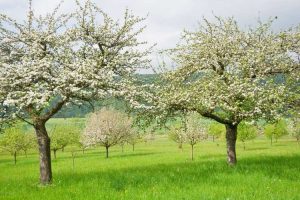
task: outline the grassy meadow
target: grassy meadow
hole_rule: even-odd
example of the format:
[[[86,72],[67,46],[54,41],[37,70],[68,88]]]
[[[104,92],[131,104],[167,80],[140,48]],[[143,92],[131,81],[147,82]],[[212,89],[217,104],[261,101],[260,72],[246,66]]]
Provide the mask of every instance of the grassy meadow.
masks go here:
[[[271,146],[269,141],[262,137],[246,143],[246,150],[243,149],[243,144],[238,142],[237,147],[238,165],[230,168],[226,163],[226,149],[224,140],[199,142],[195,147],[195,161],[190,160],[190,146],[184,144],[183,151],[177,148],[177,144],[169,140],[166,135],[156,135],[154,140],[137,144],[134,153],[130,145],[126,145],[123,153],[120,146],[111,147],[110,158],[105,159],[105,149],[101,147],[87,150],[84,154],[78,148],[73,168],[73,163],[70,148],[57,152],[57,159],[52,161],[53,177],[53,184],[47,187],[39,185],[39,169],[37,152],[32,150],[26,158],[23,154],[18,156],[18,164],[14,165],[12,156],[4,152],[0,153],[0,199],[6,200],[15,199],[30,200],[41,199],[45,200],[56,199],[102,199],[114,199],[119,200],[123,199],[134,200],[147,199],[151,200],[178,199],[186,200],[195,199],[212,199],[239,200],[243,199],[296,200],[300,199],[300,147],[293,138],[286,137]],[[48,126],[49,129],[57,123],[71,122],[81,126],[85,123],[82,119],[51,119]]]

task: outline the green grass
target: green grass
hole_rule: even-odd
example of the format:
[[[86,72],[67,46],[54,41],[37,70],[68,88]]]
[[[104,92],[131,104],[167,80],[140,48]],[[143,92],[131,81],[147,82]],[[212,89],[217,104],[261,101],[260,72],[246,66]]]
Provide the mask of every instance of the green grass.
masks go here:
[[[239,141],[237,146],[238,162],[237,167],[229,167],[226,163],[226,150],[224,141],[219,142],[219,146],[215,143],[207,141],[197,144],[195,150],[195,161],[190,161],[190,149],[188,145],[184,146],[183,152],[177,148],[176,144],[168,140],[167,136],[156,136],[155,140],[148,143],[141,143],[136,146],[136,151],[132,152],[131,146],[127,146],[122,154],[120,146],[113,147],[110,152],[110,159],[105,158],[104,148],[89,149],[84,155],[81,151],[76,152],[75,166],[73,170],[71,154],[67,149],[63,152],[57,152],[57,159],[53,161],[53,182],[51,186],[43,187],[38,184],[39,175],[38,154],[32,151],[27,158],[23,155],[18,156],[17,166],[13,164],[12,156],[4,153],[0,154],[0,199],[18,199],[27,200],[41,199],[45,200],[50,199],[102,199],[127,199],[131,200],[138,199],[147,199],[151,200],[162,199],[222,199],[226,200],[255,199],[282,199],[287,200],[300,199],[300,146],[294,141],[288,138],[280,140],[271,147],[268,140],[260,139],[246,143],[246,150],[243,150],[243,146]]]

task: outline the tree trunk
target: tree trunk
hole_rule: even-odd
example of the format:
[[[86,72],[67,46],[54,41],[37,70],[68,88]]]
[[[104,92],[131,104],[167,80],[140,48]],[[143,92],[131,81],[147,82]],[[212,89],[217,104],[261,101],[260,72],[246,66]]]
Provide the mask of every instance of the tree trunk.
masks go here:
[[[109,154],[109,147],[108,146],[104,147],[106,148],[106,158],[108,158]]]
[[[194,145],[191,145],[192,149],[191,156],[192,158],[192,162],[194,159]]]
[[[56,151],[58,150],[53,150],[54,159],[56,159]]]
[[[243,140],[243,145],[244,151],[246,147],[245,146],[245,142]]]
[[[35,125],[34,127],[36,132],[38,143],[39,148],[40,164],[40,183],[44,185],[46,184],[50,184],[52,180],[51,160],[50,140],[50,139],[47,133],[45,125],[45,122],[38,121]]]
[[[72,166],[74,168],[72,168],[74,172],[75,166],[75,154],[72,150]]]
[[[133,153],[135,150],[135,144],[133,142],[132,147]]]
[[[84,155],[85,153],[85,149],[83,147],[82,152]]]
[[[273,143],[272,139],[272,135],[271,137],[271,147]]]
[[[235,165],[237,161],[236,156],[236,148],[237,130],[237,126],[239,125],[232,125],[226,124],[226,136],[227,152],[227,156],[228,164],[231,165]]]
[[[27,150],[24,150],[25,156],[27,159]]]
[[[17,158],[17,152],[15,150],[14,155],[14,163],[16,166]]]
[[[183,151],[183,143],[181,143],[183,142],[179,143],[179,148],[181,151],[182,153]]]
[[[182,143],[179,143],[178,148],[181,149],[182,149]]]
[[[122,153],[124,153],[124,144],[121,145],[122,149]]]
[[[214,139],[214,135],[212,137],[214,143],[215,137]]]

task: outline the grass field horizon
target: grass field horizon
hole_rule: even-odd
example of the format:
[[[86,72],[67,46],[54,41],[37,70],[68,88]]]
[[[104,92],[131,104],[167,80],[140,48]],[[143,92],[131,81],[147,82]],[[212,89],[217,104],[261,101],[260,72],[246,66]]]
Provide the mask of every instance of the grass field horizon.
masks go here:
[[[40,186],[39,181],[39,161],[37,152],[31,151],[26,158],[23,154],[18,156],[17,164],[14,165],[12,156],[4,152],[0,153],[0,199],[115,199],[226,199],[230,200],[237,199],[300,199],[300,147],[294,139],[287,137],[280,139],[271,146],[269,141],[263,137],[246,143],[246,151],[241,142],[237,142],[237,152],[238,164],[234,167],[228,166],[226,162],[226,145],[224,139],[216,142],[206,141],[198,143],[195,147],[195,160],[191,161],[190,146],[185,144],[182,151],[178,148],[177,144],[169,140],[167,135],[156,135],[154,140],[146,143],[142,142],[137,144],[133,153],[131,145],[126,145],[123,153],[120,146],[111,147],[109,159],[105,159],[105,148],[101,147],[89,149],[83,154],[78,147],[76,154],[74,169],[73,168],[70,146],[66,148],[64,152],[57,152],[57,159],[52,159],[53,181],[50,186]],[[53,123],[61,120],[54,119]]]

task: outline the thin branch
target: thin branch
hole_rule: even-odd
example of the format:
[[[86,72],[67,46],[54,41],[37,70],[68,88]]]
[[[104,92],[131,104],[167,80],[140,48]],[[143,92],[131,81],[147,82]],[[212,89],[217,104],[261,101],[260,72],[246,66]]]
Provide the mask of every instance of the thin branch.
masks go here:
[[[35,125],[31,122],[30,122],[18,115],[16,115],[19,119],[27,123],[32,126],[33,126]]]

